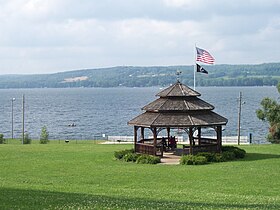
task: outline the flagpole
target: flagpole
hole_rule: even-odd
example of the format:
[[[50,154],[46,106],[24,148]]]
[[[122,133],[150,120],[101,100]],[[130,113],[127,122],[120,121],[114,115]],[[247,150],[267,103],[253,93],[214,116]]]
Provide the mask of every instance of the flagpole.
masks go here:
[[[195,43],[194,56],[194,71],[193,76],[194,80],[193,78],[194,83],[194,87],[193,85],[195,91],[196,85],[196,45]]]

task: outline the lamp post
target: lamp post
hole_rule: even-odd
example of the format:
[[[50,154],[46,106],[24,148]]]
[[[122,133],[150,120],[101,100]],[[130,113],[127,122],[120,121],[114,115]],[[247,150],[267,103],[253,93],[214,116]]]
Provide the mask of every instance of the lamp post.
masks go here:
[[[25,116],[25,97],[23,93],[22,100],[22,144],[24,144],[24,126],[25,120],[24,122],[25,118],[24,120]]]
[[[12,118],[12,137],[11,135],[12,139],[14,138],[13,131],[14,130],[13,127],[13,114],[14,116],[13,109],[13,102],[17,99],[13,98],[11,100],[11,110],[12,114],[11,112]]]
[[[238,110],[238,137],[237,142],[239,146],[240,144],[240,133],[241,127],[240,129],[241,125],[241,109],[243,104],[245,104],[245,102],[242,102],[242,92],[240,92],[239,95],[239,100],[238,98],[239,103]]]

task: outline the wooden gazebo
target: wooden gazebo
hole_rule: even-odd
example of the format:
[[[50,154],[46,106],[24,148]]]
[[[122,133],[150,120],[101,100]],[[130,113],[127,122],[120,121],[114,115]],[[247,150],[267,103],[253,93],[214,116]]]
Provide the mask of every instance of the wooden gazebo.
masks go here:
[[[212,111],[214,110],[214,106],[198,98],[201,94],[178,81],[176,83],[160,92],[155,96],[159,96],[159,98],[142,108],[145,112],[136,117],[127,123],[134,126],[134,144],[135,152],[140,153],[163,156],[163,148],[161,142],[162,138],[158,138],[159,132],[166,129],[167,140],[170,138],[170,129],[180,129],[186,132],[189,138],[189,145],[185,145],[182,150],[184,154],[193,154],[204,151],[217,152],[221,152],[222,138],[222,126],[227,124],[227,119]],[[216,138],[207,138],[203,137],[202,132],[203,128],[213,128],[216,132]],[[152,133],[152,138],[145,138],[145,129],[150,129]],[[138,131],[140,127],[140,134],[138,137]],[[198,134],[194,137],[194,132]]]

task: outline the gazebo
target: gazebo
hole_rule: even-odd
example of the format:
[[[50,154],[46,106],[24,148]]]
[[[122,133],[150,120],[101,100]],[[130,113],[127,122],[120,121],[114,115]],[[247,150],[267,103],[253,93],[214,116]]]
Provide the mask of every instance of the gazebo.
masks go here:
[[[198,98],[201,94],[178,81],[176,83],[163,90],[157,94],[159,98],[152,102],[142,108],[145,112],[136,117],[128,122],[128,125],[134,126],[134,146],[135,152],[153,155],[162,156],[163,154],[163,149],[162,138],[157,137],[161,131],[166,130],[166,139],[170,139],[170,129],[179,129],[184,131],[188,134],[189,141],[189,145],[183,145],[183,149],[181,149],[181,153],[186,154],[195,154],[199,152],[220,152],[222,143],[222,126],[227,124],[227,119],[214,112],[214,106]],[[212,128],[215,130],[216,136],[211,138],[207,138],[202,135],[202,131],[206,128]],[[145,137],[145,129],[151,130],[152,137]],[[138,132],[140,128],[140,136]]]

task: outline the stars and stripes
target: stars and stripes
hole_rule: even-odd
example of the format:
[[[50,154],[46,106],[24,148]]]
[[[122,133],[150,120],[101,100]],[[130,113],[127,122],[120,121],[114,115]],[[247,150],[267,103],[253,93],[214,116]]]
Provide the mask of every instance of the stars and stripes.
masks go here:
[[[214,64],[215,59],[213,59],[215,58],[211,56],[210,53],[203,49],[196,47],[197,54],[196,61],[198,61],[208,64]]]

